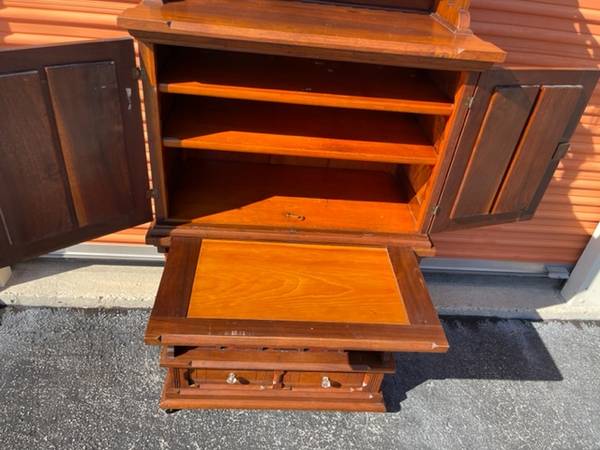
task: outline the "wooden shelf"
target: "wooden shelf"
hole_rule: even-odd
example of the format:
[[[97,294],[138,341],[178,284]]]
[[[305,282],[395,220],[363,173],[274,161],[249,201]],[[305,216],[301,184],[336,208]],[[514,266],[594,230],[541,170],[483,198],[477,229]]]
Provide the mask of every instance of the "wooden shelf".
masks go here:
[[[429,79],[427,71],[386,66],[338,62],[287,57],[179,48],[161,67],[159,87],[161,92],[298,104],[427,114],[440,115],[451,115],[454,103]]]
[[[381,162],[419,164],[436,164],[437,154],[414,117],[398,113],[374,112],[356,110],[323,108],[298,105],[284,105],[272,103],[229,100],[218,100],[202,97],[176,96],[165,125],[163,142],[164,146],[254,153]]]
[[[198,159],[190,157],[181,163],[169,191],[169,220],[197,224],[274,227],[288,229],[352,231],[371,233],[414,233],[416,229],[414,218],[408,206],[408,194],[402,190],[398,177],[390,173],[379,171],[291,165]]]

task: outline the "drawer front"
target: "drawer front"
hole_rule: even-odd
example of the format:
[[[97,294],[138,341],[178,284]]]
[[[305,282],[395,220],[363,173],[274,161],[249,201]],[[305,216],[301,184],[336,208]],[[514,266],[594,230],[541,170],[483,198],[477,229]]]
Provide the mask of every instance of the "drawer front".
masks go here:
[[[252,388],[272,388],[275,378],[275,373],[271,371],[235,370],[203,369],[189,369],[187,372],[187,380],[190,387],[209,388],[213,387],[218,388],[225,388],[229,387],[236,388],[241,388],[245,387]]]
[[[310,372],[290,371],[283,374],[283,387],[290,388],[325,389],[329,390],[342,389],[363,389],[366,385],[366,374],[362,373],[325,372]]]

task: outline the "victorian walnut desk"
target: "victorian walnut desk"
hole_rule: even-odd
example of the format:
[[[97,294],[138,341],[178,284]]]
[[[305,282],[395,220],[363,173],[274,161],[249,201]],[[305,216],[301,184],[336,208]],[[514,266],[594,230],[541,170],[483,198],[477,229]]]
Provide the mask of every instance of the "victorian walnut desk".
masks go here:
[[[147,0],[120,15],[119,24],[137,40],[141,65],[137,68],[131,39],[0,51],[0,152],[0,266],[154,219],[146,240],[167,254],[166,265],[144,341],[161,347],[160,364],[168,369],[160,405],[164,408],[276,408],[384,411],[381,384],[384,374],[395,372],[391,352],[444,352],[449,347],[419,269],[418,257],[436,254],[428,235],[433,232],[528,219],[533,215],[585,107],[599,74],[591,70],[509,70],[494,66],[506,58],[503,51],[469,31],[468,0],[381,0],[348,2],[284,0]],[[148,181],[138,79],[142,79],[152,185]]]

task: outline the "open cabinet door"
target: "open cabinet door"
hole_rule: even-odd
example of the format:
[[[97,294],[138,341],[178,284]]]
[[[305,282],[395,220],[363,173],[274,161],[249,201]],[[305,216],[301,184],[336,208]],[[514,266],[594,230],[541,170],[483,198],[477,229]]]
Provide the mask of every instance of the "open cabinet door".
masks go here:
[[[484,72],[481,76],[445,182],[430,232],[436,232],[531,219],[545,191],[560,160],[567,152],[570,138],[579,121],[598,78],[598,72],[594,70],[541,70],[537,69],[507,70],[498,69]]]
[[[132,39],[114,40],[0,51],[0,267],[37,255],[148,221],[151,217],[146,160],[133,46]]]

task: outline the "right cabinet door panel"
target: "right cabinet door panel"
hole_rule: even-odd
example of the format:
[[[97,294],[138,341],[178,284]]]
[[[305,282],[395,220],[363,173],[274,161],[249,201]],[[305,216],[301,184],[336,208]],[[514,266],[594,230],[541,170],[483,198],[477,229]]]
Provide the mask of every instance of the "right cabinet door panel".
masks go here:
[[[499,70],[486,71],[482,74],[441,194],[431,231],[435,232],[531,219],[560,160],[568,149],[568,142],[585,108],[598,77],[596,70]]]

